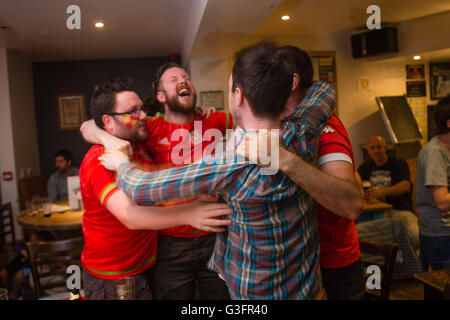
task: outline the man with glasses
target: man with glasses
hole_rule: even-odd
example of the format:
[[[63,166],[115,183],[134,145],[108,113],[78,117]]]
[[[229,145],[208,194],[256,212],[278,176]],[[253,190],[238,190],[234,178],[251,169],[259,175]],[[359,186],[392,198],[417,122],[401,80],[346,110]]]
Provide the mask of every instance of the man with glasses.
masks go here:
[[[163,65],[156,71],[155,78],[152,84],[152,97],[164,107],[164,114],[160,113],[146,119],[148,136],[145,142],[146,148],[159,169],[190,164],[202,158],[204,150],[217,141],[208,136],[208,130],[216,130],[223,136],[228,128],[232,127],[231,117],[228,113],[220,112],[205,116],[195,111],[196,99],[196,91],[188,73],[179,65],[172,61]],[[201,297],[207,299],[229,299],[228,290],[224,282],[213,272],[206,268],[206,264],[213,252],[215,240],[215,234],[198,230],[186,225],[159,231],[158,240],[158,260],[151,272],[151,280],[152,291],[156,299],[164,299],[177,300],[194,299],[196,282],[198,283]],[[104,131],[97,128],[93,123],[86,122],[81,129],[84,138],[89,142],[102,144],[109,150],[120,148],[130,149],[128,142],[116,138]],[[194,199],[163,203],[166,207],[192,202]]]
[[[365,191],[365,199],[369,201],[375,199],[385,201],[393,206],[393,210],[385,212],[385,218],[397,218],[401,220],[405,227],[414,249],[418,249],[419,245],[418,234],[418,225],[417,218],[412,211],[412,207],[410,173],[408,163],[403,159],[387,156],[387,146],[385,140],[380,136],[371,136],[368,141],[367,150],[371,160],[365,162],[359,166],[358,171],[361,177],[362,181],[369,181],[372,186]]]
[[[181,205],[176,209],[172,207],[161,208],[139,206],[115,186],[115,173],[104,168],[98,158],[105,153],[102,145],[94,145],[85,156],[79,172],[81,190],[85,212],[83,218],[83,231],[85,242],[81,258],[84,271],[83,278],[86,299],[116,299],[114,280],[132,276],[136,280],[135,287],[136,299],[150,299],[152,295],[149,287],[148,270],[155,264],[157,247],[157,234],[154,230],[188,224],[196,228],[210,232],[223,231],[220,226],[229,225],[229,220],[220,220],[214,218],[231,213],[229,208],[223,204],[200,201]],[[146,123],[146,111],[141,100],[134,91],[129,80],[119,79],[104,84],[96,90],[91,99],[91,113],[96,124],[115,137],[128,141],[133,151],[132,160],[138,167],[147,171],[156,169],[143,144],[148,135]]]

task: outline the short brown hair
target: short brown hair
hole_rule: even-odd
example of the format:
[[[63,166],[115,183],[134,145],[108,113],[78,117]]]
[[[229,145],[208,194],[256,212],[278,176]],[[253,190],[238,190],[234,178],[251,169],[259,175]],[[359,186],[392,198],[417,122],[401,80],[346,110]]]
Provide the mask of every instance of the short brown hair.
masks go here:
[[[133,84],[133,79],[130,77],[122,77],[107,82],[103,84],[96,90],[92,96],[90,101],[90,105],[92,117],[99,128],[103,128],[104,126],[102,119],[102,115],[114,112],[114,108],[116,103],[116,94],[125,91],[134,91]]]

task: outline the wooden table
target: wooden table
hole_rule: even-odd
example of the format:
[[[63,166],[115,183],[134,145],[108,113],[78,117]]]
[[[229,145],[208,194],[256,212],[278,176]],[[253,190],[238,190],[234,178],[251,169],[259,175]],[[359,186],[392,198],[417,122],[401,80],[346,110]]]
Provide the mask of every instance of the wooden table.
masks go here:
[[[82,222],[84,211],[82,210],[74,211],[70,210],[63,212],[51,212],[49,217],[45,212],[40,212],[34,215],[30,215],[31,211],[29,208],[25,210],[21,211],[18,217],[18,221],[24,230],[24,233],[28,235],[34,231],[45,231],[51,233],[55,239],[61,239],[73,236],[81,235]],[[68,205],[68,200],[60,200],[53,203],[60,205]]]
[[[424,284],[424,300],[450,300],[450,268],[440,270],[425,272],[414,275],[414,278],[418,280]]]
[[[373,200],[369,201],[364,201],[363,210],[361,216],[354,222],[357,223],[365,222],[373,220],[382,219],[384,218],[384,211],[389,210],[393,208],[390,204],[382,201],[376,200]]]
[[[390,204],[382,201],[376,200],[372,200],[370,201],[364,201],[363,210],[363,214],[367,212],[380,211],[389,210],[387,209],[391,209],[394,207]]]

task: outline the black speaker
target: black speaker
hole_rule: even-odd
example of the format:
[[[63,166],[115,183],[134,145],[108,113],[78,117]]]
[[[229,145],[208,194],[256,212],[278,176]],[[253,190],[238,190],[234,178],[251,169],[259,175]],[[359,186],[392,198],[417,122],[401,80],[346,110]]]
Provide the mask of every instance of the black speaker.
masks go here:
[[[351,35],[352,55],[355,58],[361,58],[375,55],[379,55],[387,53],[393,53],[398,52],[397,33],[395,27],[385,27],[387,28],[378,29],[366,32],[359,34]]]

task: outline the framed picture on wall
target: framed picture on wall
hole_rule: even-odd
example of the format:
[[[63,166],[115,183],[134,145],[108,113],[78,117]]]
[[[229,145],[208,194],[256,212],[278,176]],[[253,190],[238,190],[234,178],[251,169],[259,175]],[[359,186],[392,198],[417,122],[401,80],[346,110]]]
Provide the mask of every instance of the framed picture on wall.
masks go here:
[[[201,106],[208,107],[213,107],[217,109],[218,110],[224,109],[224,92],[222,91],[203,91],[200,93],[201,101]]]
[[[62,94],[57,97],[58,130],[78,130],[86,117],[85,104],[85,94]]]
[[[431,100],[437,100],[445,97],[450,94],[450,62],[445,63],[430,63],[430,88]]]

